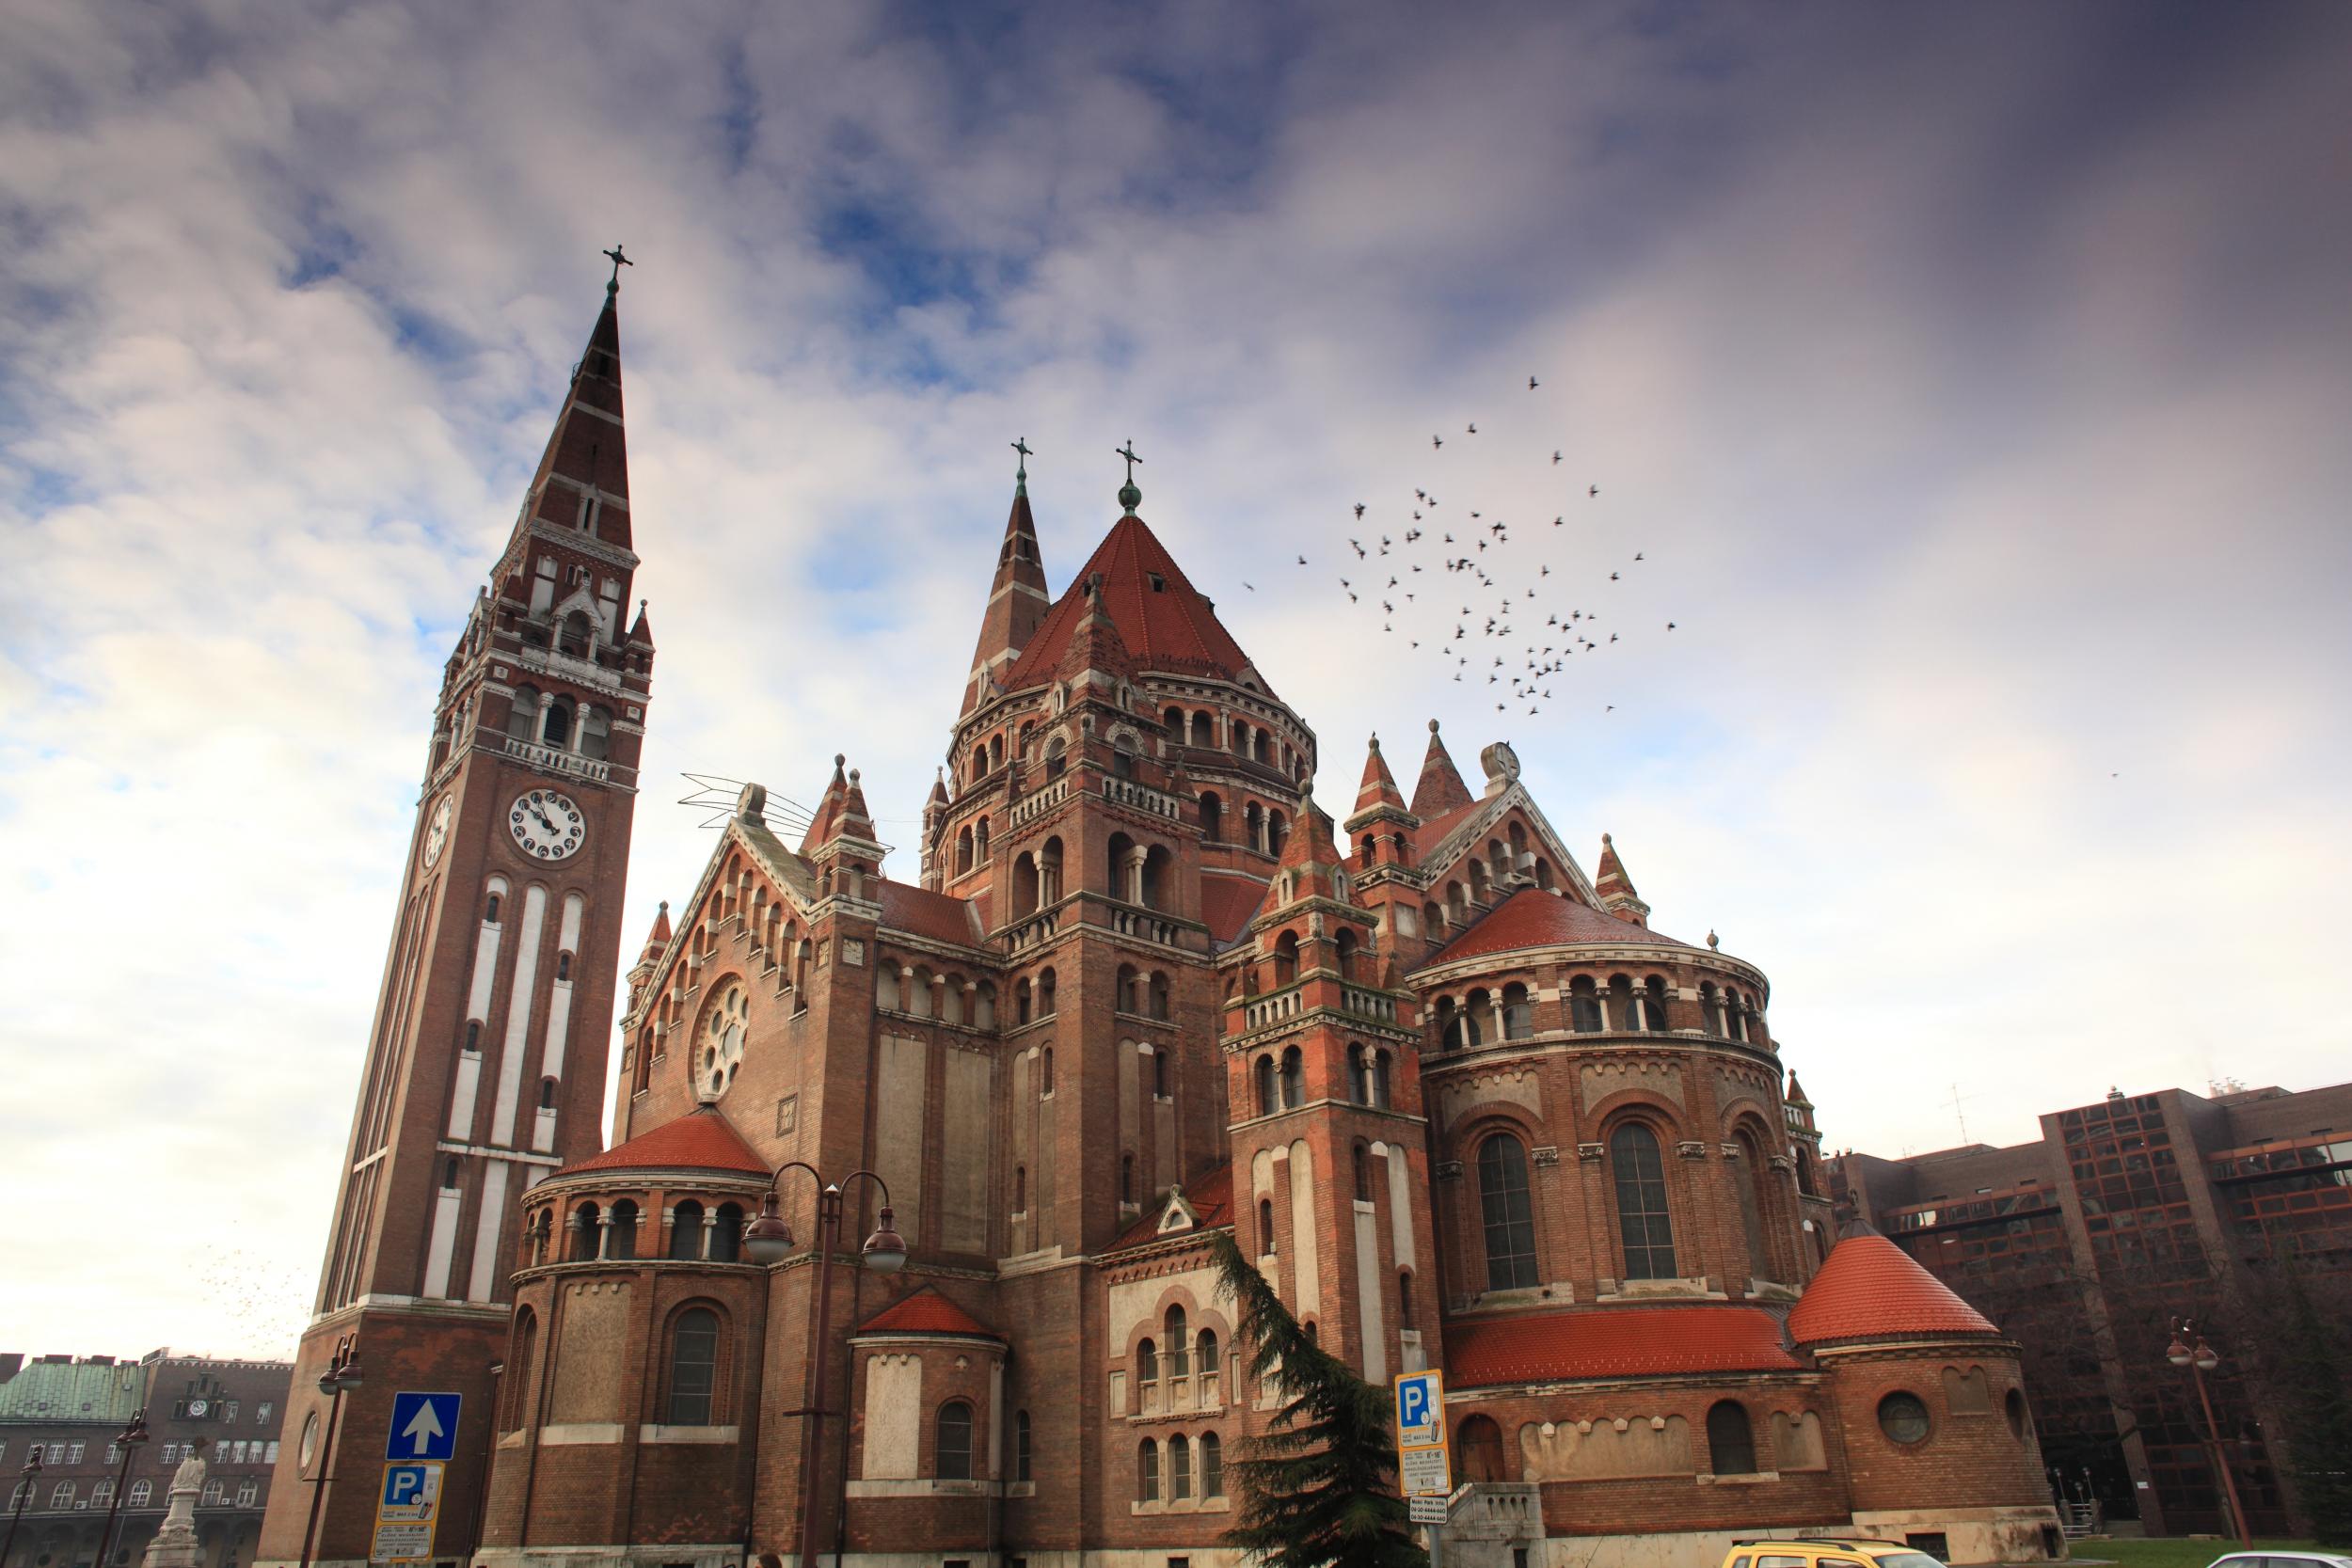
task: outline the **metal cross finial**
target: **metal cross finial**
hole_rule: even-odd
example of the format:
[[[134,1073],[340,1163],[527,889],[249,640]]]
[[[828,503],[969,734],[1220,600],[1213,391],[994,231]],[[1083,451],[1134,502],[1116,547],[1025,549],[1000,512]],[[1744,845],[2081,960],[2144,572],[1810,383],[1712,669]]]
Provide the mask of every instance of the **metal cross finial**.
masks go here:
[[[617,245],[601,252],[612,261],[613,265],[612,277],[608,284],[608,293],[616,293],[618,286],[618,275],[620,267],[634,264],[624,253],[623,245]]]
[[[1019,455],[1019,465],[1017,468],[1016,482],[1025,486],[1025,458],[1032,453],[1032,449],[1026,448],[1025,436],[1017,439],[1011,446]]]
[[[1120,449],[1114,449],[1115,454],[1122,457],[1127,465],[1126,484],[1133,485],[1133,467],[1141,460],[1132,450],[1133,444],[1131,436],[1125,446]]]

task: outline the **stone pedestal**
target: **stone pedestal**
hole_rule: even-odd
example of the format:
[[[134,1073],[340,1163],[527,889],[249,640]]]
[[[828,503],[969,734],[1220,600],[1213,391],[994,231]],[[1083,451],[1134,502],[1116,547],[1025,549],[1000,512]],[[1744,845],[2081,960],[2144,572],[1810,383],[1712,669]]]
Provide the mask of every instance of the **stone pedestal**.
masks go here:
[[[147,1548],[142,1560],[143,1568],[197,1568],[201,1549],[192,1515],[205,1485],[207,1467],[199,1445],[175,1472],[167,1493],[166,1518]]]

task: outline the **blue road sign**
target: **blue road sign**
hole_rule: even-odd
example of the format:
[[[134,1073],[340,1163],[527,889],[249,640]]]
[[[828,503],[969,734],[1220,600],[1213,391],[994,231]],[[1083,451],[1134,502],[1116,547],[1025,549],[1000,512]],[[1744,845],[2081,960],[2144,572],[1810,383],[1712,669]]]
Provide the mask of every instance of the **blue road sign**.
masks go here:
[[[453,1456],[461,1402],[460,1394],[402,1391],[395,1394],[385,1455],[389,1460],[450,1460]]]
[[[380,1508],[387,1517],[399,1517],[432,1503],[437,1466],[429,1463],[398,1463],[388,1465],[385,1469]]]
[[[1442,1418],[1442,1386],[1439,1373],[1428,1371],[1400,1375],[1394,1381],[1396,1418],[1401,1447],[1435,1446],[1443,1442]]]

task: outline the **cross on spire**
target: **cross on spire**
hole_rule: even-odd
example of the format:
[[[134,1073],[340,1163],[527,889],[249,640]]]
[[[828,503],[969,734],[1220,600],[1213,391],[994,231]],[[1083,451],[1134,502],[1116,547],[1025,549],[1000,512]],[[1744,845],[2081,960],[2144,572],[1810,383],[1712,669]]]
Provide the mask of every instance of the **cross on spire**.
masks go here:
[[[1016,477],[1018,493],[1025,494],[1025,458],[1032,453],[1032,449],[1026,448],[1025,436],[1009,445],[1019,455]]]
[[[1115,454],[1122,457],[1127,465],[1125,483],[1117,494],[1126,515],[1134,515],[1136,508],[1142,497],[1133,479],[1133,467],[1140,459],[1133,451],[1133,442],[1131,436],[1122,448],[1114,449]]]
[[[613,262],[612,278],[608,283],[608,293],[617,293],[619,269],[626,265],[633,265],[633,261],[627,258],[622,245],[617,245],[601,252]]]

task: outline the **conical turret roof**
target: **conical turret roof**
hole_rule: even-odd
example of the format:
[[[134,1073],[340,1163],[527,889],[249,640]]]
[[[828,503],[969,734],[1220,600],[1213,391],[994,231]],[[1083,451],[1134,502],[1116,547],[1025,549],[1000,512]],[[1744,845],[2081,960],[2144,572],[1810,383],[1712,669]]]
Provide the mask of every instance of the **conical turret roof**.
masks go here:
[[[1892,1242],[1867,1227],[1858,1227],[1836,1244],[1788,1316],[1791,1339],[1798,1345],[1924,1335],[1994,1336],[1995,1326]]]
[[[1002,681],[1008,690],[1042,683],[1061,666],[1068,644],[1089,606],[1085,587],[1089,578],[1100,576],[1099,599],[1138,670],[1238,679],[1251,662],[1142,518],[1130,515],[1116,522]]]
[[[1440,736],[1438,721],[1429,720],[1430,740],[1409,809],[1425,822],[1470,805],[1474,801]]]
[[[1356,815],[1388,806],[1401,813],[1406,810],[1406,801],[1383,756],[1375,733],[1370,739],[1367,757],[1355,806]]]

